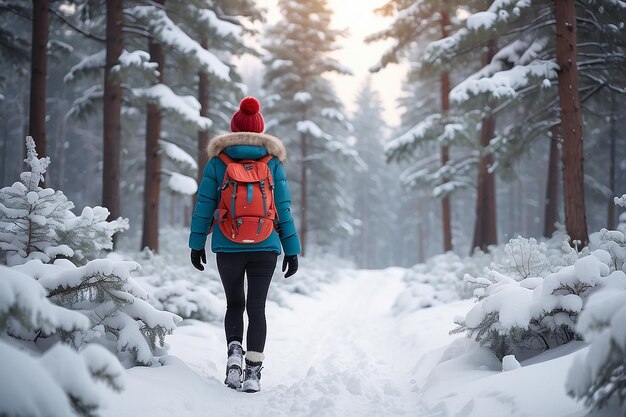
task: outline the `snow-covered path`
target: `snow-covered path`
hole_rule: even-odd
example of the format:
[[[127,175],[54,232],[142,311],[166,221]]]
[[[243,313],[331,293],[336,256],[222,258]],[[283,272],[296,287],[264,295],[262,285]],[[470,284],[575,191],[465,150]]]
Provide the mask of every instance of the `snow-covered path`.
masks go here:
[[[268,303],[268,334],[261,393],[248,394],[231,390],[223,385],[226,351],[222,326],[188,320],[166,339],[172,348],[162,367],[152,368],[134,367],[127,372],[127,388],[112,400],[104,415],[112,417],[139,416],[162,417],[230,416],[273,417],[425,416],[432,417],[581,417],[586,414],[582,406],[565,394],[564,381],[576,351],[583,346],[578,342],[549,351],[523,363],[521,369],[501,373],[501,363],[485,348],[477,348],[476,344],[462,336],[450,336],[449,331],[454,328],[453,318],[466,313],[473,304],[473,300],[458,301],[408,313],[391,314],[396,297],[407,288],[402,279],[405,269],[392,268],[381,271],[343,270],[335,283],[326,284],[313,297],[290,293],[285,298],[289,308]]]
[[[225,357],[222,327],[193,321],[177,330],[168,340],[172,356],[164,367],[155,369],[133,368],[128,372],[127,389],[108,411],[110,416],[140,415],[213,416],[377,416],[414,415],[419,397],[412,389],[420,373],[412,367],[421,354],[451,342],[447,333],[452,327],[449,308],[444,317],[436,314],[418,314],[425,319],[420,328],[407,328],[400,318],[391,315],[391,308],[398,295],[406,287],[401,278],[404,270],[393,268],[381,271],[344,271],[337,283],[327,286],[313,297],[294,294],[289,300],[290,308],[284,308],[272,303],[268,305],[268,335],[261,393],[247,394],[226,389],[222,382]],[[418,349],[421,329],[428,333],[422,349]],[[467,309],[466,303],[460,303],[459,312]],[[411,317],[411,327],[421,318]],[[178,361],[186,362],[193,373]]]

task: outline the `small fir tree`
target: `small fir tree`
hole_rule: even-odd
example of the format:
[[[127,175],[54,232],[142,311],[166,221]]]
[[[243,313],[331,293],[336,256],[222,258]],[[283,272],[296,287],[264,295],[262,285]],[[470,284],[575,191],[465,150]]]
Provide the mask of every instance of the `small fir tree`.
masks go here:
[[[61,191],[40,187],[39,184],[44,182],[44,175],[50,162],[49,158],[38,158],[34,140],[30,137],[26,137],[27,157],[25,161],[30,170],[20,175],[20,181],[0,190],[0,262],[9,265],[21,264],[36,259],[46,263],[62,256],[83,263],[94,257],[103,249],[112,249],[112,235],[128,228],[128,220],[120,218],[107,223],[108,210],[101,207],[85,208],[80,216],[74,215],[71,210],[75,206]]]

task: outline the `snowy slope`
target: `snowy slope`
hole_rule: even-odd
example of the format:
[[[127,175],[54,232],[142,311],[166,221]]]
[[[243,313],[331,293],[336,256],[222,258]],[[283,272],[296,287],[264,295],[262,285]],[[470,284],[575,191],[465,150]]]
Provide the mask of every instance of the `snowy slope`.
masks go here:
[[[291,308],[280,307],[273,303],[268,304],[268,337],[261,393],[246,394],[226,389],[222,382],[226,355],[221,327],[191,320],[184,322],[168,340],[171,354],[160,368],[132,368],[127,373],[126,390],[112,400],[105,416],[262,416],[450,416],[581,417],[585,415],[583,407],[565,394],[564,381],[576,351],[585,345],[578,342],[544,354],[523,364],[522,368],[505,372],[493,355],[462,336],[449,336],[448,332],[454,327],[453,318],[466,313],[473,304],[471,300],[449,303],[403,315],[392,315],[392,307],[396,299],[407,287],[402,278],[405,270],[393,268],[381,271],[362,271],[344,270],[338,283],[328,285],[314,297],[293,294],[288,301]]]

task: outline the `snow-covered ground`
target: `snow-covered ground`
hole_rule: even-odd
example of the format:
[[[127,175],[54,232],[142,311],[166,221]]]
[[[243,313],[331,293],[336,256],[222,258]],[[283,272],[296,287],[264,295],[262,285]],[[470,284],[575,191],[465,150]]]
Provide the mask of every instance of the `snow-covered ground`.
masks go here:
[[[465,314],[473,304],[473,300],[457,301],[408,313],[394,314],[391,310],[397,298],[407,287],[402,278],[407,270],[392,268],[378,271],[342,270],[336,282],[324,284],[321,290],[313,295],[290,294],[284,305],[268,303],[268,334],[261,392],[250,394],[229,390],[223,383],[226,355],[223,331],[220,326],[187,319],[167,340],[171,354],[163,360],[164,366],[153,368],[137,367],[127,370],[126,389],[110,401],[104,416],[273,416],[404,416],[452,417],[463,416],[486,417],[584,417],[586,413],[582,405],[566,395],[564,382],[576,352],[587,348],[580,342],[574,342],[523,362],[521,368],[503,372],[500,362],[489,352],[463,336],[447,334],[454,328],[453,318]]]

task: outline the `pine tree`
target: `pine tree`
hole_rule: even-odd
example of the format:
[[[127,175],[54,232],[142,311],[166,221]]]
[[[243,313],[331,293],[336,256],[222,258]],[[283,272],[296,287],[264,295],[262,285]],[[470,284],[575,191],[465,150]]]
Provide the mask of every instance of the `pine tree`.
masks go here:
[[[428,61],[437,64],[453,63],[461,55],[478,51],[490,39],[497,38],[501,49],[488,64],[452,90],[451,99],[464,108],[479,108],[485,100],[494,101],[491,112],[516,121],[498,130],[486,150],[494,156],[493,170],[509,167],[511,162],[528,150],[537,138],[546,137],[553,138],[564,137],[564,131],[556,135],[562,118],[559,112],[559,98],[552,82],[563,76],[564,70],[557,64],[555,36],[554,1],[528,2],[493,2],[487,9],[469,16],[466,26],[440,42],[434,42],[428,48]],[[581,83],[580,87],[581,101],[586,108],[599,97],[621,89],[617,66],[624,60],[623,54],[615,53],[616,45],[623,44],[623,35],[618,35],[614,28],[623,7],[610,1],[578,3],[585,17],[570,16],[580,27],[577,40],[571,39],[570,47],[579,46]],[[555,200],[556,155],[558,148],[555,143],[551,148],[550,177],[547,182],[548,203]],[[555,204],[546,204],[546,233],[549,233],[555,218]],[[581,200],[571,199],[566,205],[580,205]],[[563,179],[570,187],[573,176]],[[580,229],[583,222],[578,219],[576,227]],[[594,111],[587,110],[588,118]]]
[[[38,159],[33,138],[28,137],[26,141],[27,155],[26,163],[30,170],[21,174],[21,181],[0,190],[0,262],[10,265],[21,264],[33,259],[49,262],[60,256],[72,259],[81,264],[92,259],[103,249],[112,249],[112,235],[128,228],[128,220],[120,218],[110,222],[106,221],[109,212],[101,207],[85,208],[79,217],[70,212],[74,205],[61,191],[56,191],[50,188],[40,188],[39,183],[44,181],[44,175],[50,162],[49,157]]]
[[[49,20],[48,16],[49,0],[33,0],[33,8],[31,54],[31,73],[30,96],[29,135],[33,136],[36,140],[39,150],[42,155],[46,155],[46,89],[47,63]]]
[[[170,3],[172,19],[180,26],[189,31],[190,36],[198,39],[201,46],[217,55],[231,57],[240,56],[246,53],[255,55],[256,51],[247,46],[243,35],[254,35],[254,31],[250,29],[251,24],[261,19],[260,12],[251,0],[228,1],[222,0],[217,1],[193,0],[195,1]],[[200,115],[214,121],[210,128],[198,130],[196,142],[191,140],[192,136],[185,132],[175,136],[180,137],[190,136],[189,140],[181,140],[176,144],[191,154],[197,154],[196,165],[201,168],[196,170],[197,183],[201,181],[203,168],[208,161],[207,146],[212,132],[228,131],[230,118],[234,110],[233,103],[239,102],[244,93],[236,66],[226,63],[230,66],[229,80],[225,80],[201,68],[197,73],[197,84],[192,84],[187,81],[194,78],[194,74],[190,71],[187,65],[173,63],[169,66],[177,65],[175,71],[178,76],[176,82],[180,87],[180,91],[197,96],[200,104]]]
[[[357,167],[360,161],[356,153],[346,145],[345,138],[350,128],[340,102],[329,82],[322,77],[330,71],[350,75],[350,71],[328,55],[336,49],[335,42],[342,32],[330,28],[331,12],[325,0],[308,0],[300,2],[280,0],[279,5],[283,19],[267,30],[264,47],[269,53],[263,58],[267,68],[264,80],[264,87],[267,93],[264,113],[267,121],[266,130],[287,140],[286,145],[290,151],[290,160],[294,162],[287,167],[290,177],[297,180],[289,182],[297,190],[299,209],[299,232],[302,243],[302,255],[306,253],[312,233],[316,243],[323,245],[331,243],[337,235],[352,233],[354,228],[349,197],[344,191],[345,185],[342,176]],[[293,131],[298,132],[297,137],[293,137]],[[299,168],[297,175],[293,167]]]
[[[439,144],[439,157],[440,169],[434,172],[430,170],[426,171],[422,165],[416,164],[414,173],[421,177],[429,171],[429,182],[434,180],[438,183],[432,185],[441,200],[441,210],[443,242],[444,251],[452,250],[452,233],[451,210],[449,196],[461,183],[454,180],[455,175],[464,173],[465,162],[459,171],[451,166],[457,165],[451,157],[450,146],[455,141],[463,141],[462,134],[463,128],[450,112],[449,92],[451,87],[450,74],[452,66],[439,68],[438,75],[440,104],[438,109],[432,109],[433,113],[415,125],[405,133],[394,140],[386,147],[391,159],[400,158],[399,154],[407,152],[409,148],[414,148],[418,142],[437,139]],[[449,1],[445,2],[429,1],[391,0],[377,11],[383,15],[396,17],[389,28],[366,38],[368,42],[378,41],[390,38],[394,39],[392,46],[371,71],[378,71],[391,63],[399,62],[402,56],[410,53],[416,42],[426,42],[447,37],[451,29],[459,25],[454,15],[461,2]],[[433,166],[433,158],[429,158],[428,165]]]
[[[561,124],[563,136],[563,152],[562,156],[563,166],[565,213],[566,228],[573,242],[577,242],[583,247],[587,245],[588,241],[587,223],[585,209],[583,174],[583,141],[582,120],[580,110],[579,88],[576,46],[577,42],[576,33],[576,17],[575,2],[571,0],[555,1],[556,33],[556,61],[559,66],[559,99],[561,111]]]
[[[106,4],[106,54],[104,70],[103,101],[103,159],[102,204],[109,209],[111,218],[115,219],[121,215],[120,186],[121,175],[120,168],[121,144],[122,81],[119,72],[115,70],[120,66],[120,59],[123,49],[123,0],[109,0]]]
[[[379,242],[385,242],[385,246],[393,241],[391,234],[393,229],[391,225],[393,221],[381,221],[380,213],[384,213],[388,219],[397,213],[389,213],[386,207],[386,203],[393,198],[391,194],[392,185],[400,185],[394,179],[390,170],[386,165],[383,151],[384,135],[383,129],[384,125],[382,118],[383,106],[379,95],[372,87],[370,77],[362,84],[356,98],[357,107],[351,121],[354,128],[353,135],[356,143],[354,147],[367,166],[367,172],[355,172],[351,181],[356,194],[354,198],[355,202],[355,215],[361,222],[352,238],[353,244],[352,251],[359,267],[372,268],[384,265],[386,260],[380,259],[384,251]]]

